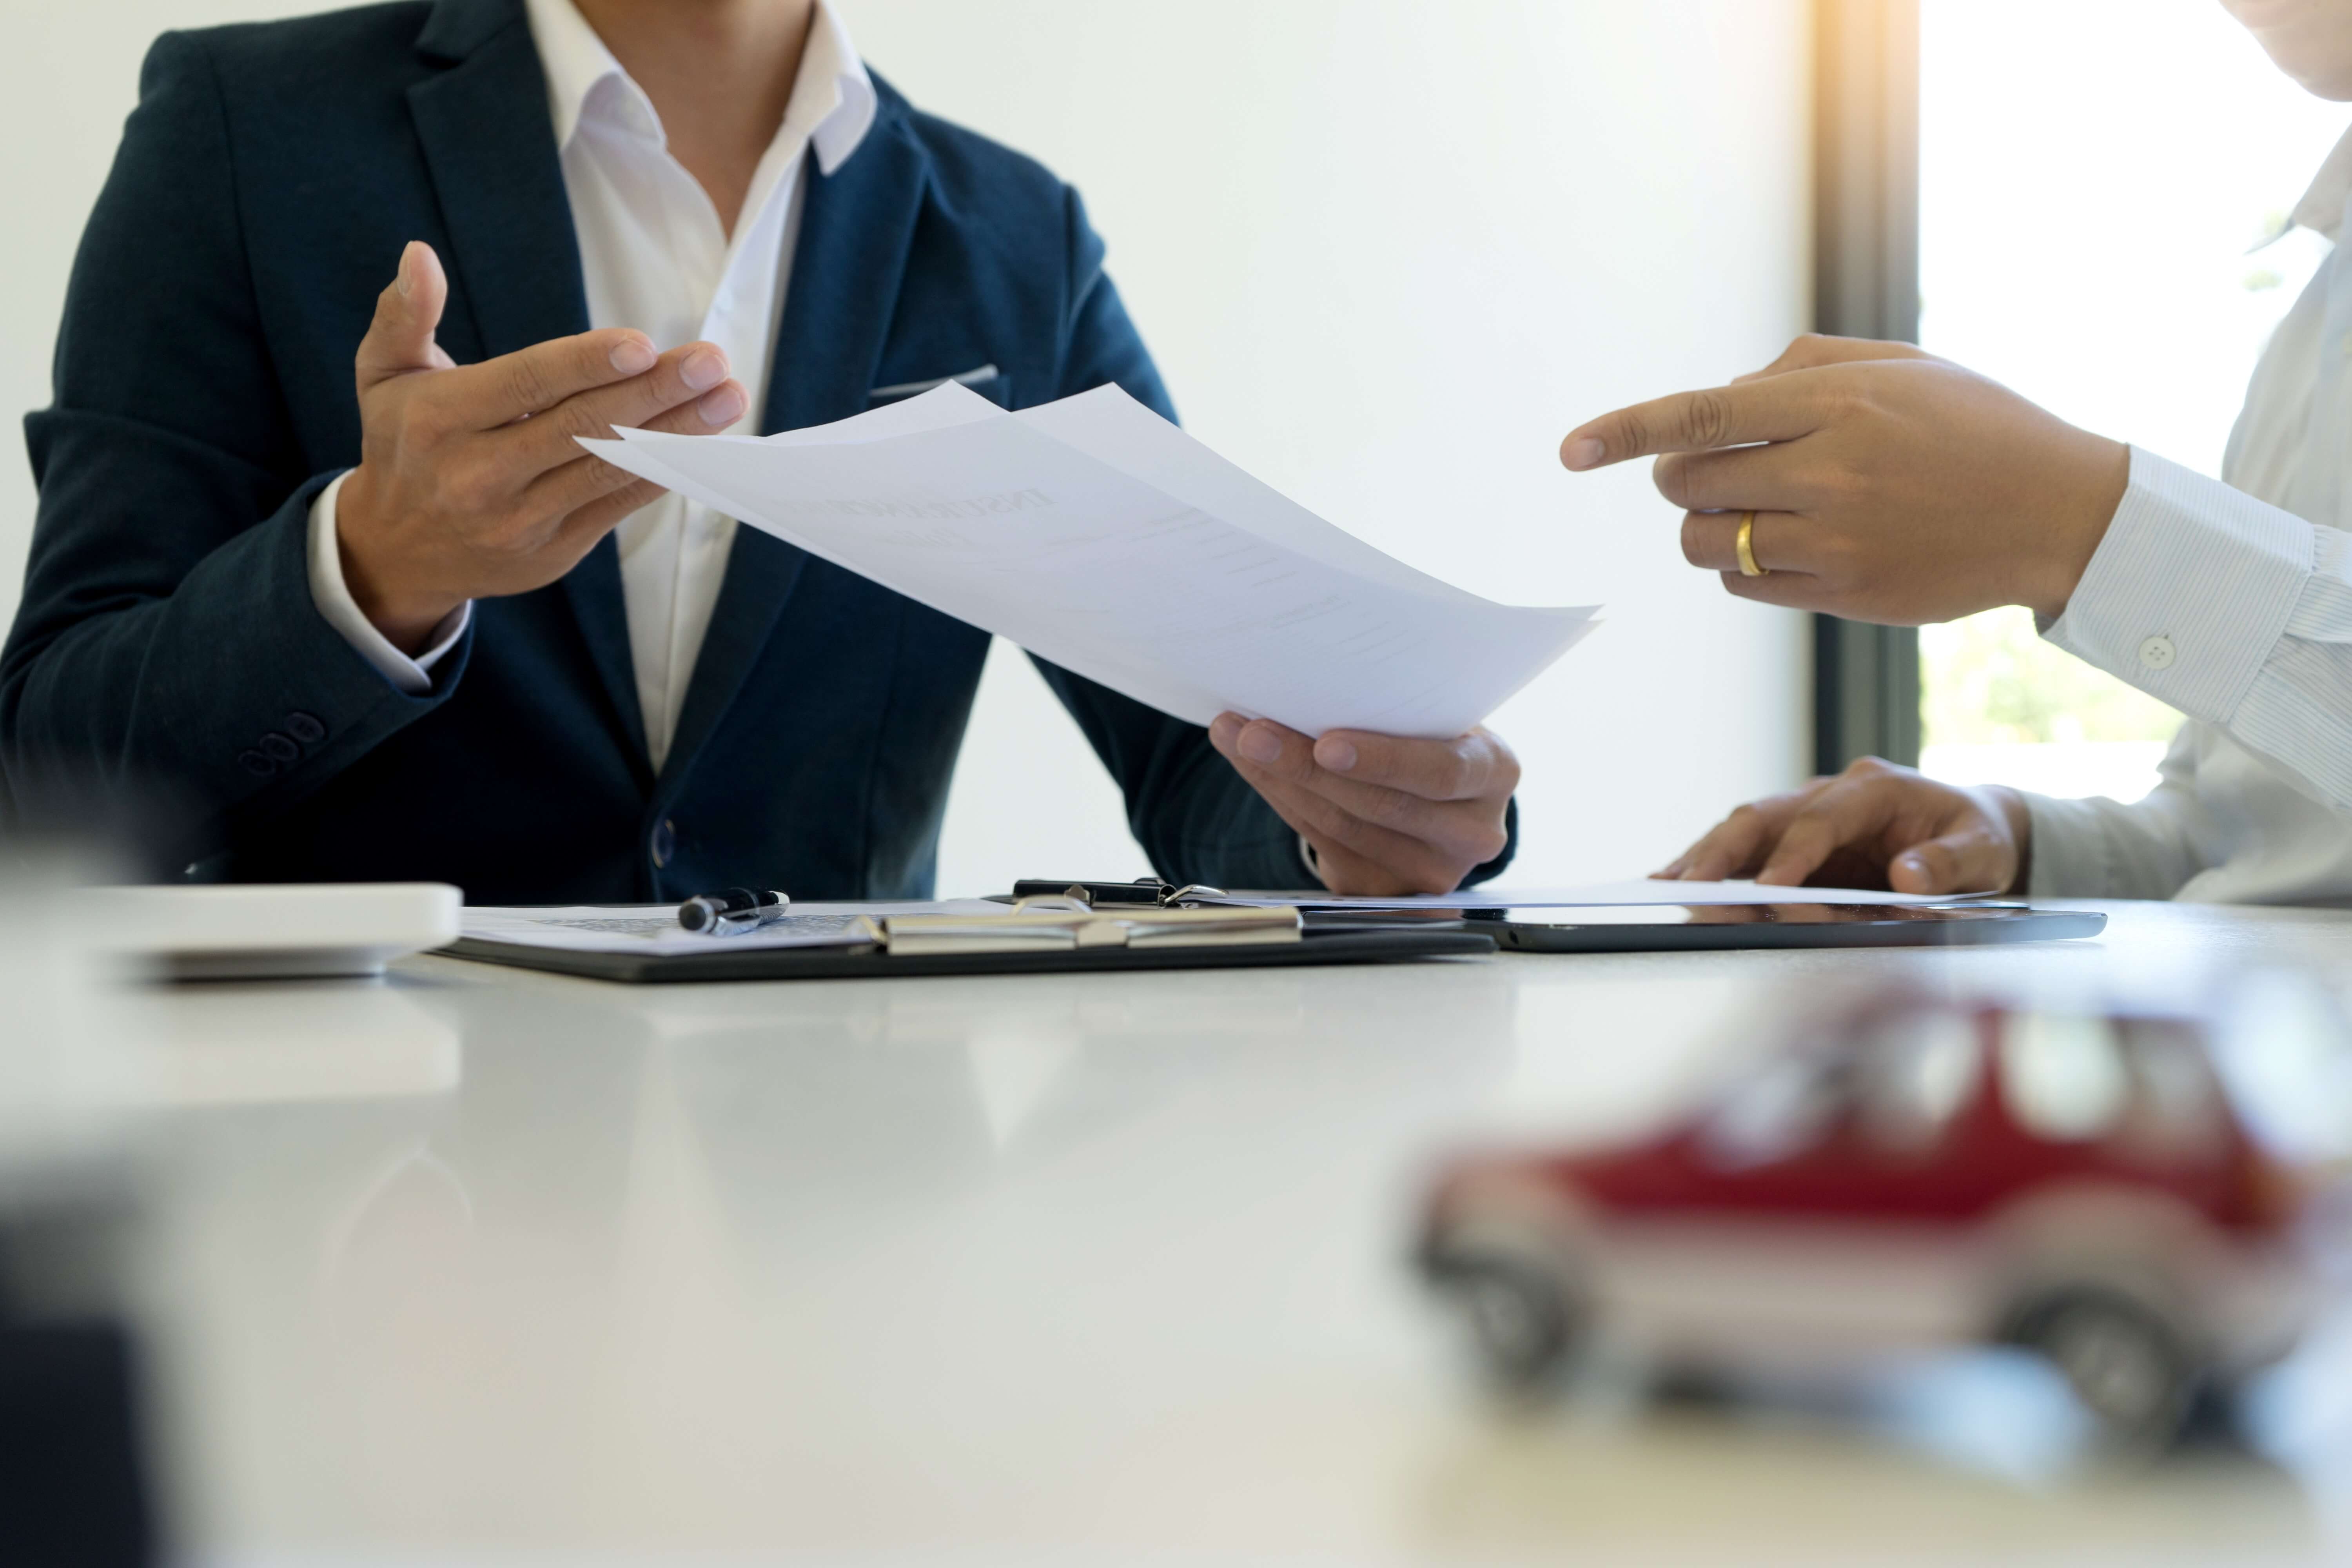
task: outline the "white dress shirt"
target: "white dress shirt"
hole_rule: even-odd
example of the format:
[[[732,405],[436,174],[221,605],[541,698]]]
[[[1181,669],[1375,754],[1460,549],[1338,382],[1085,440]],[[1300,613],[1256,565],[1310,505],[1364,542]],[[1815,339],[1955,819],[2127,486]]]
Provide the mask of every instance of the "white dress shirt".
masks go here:
[[[2256,369],[2218,482],[2134,448],[2126,494],[2063,614],[2044,631],[2048,639],[2189,715],[2163,763],[2160,784],[2138,804],[2032,797],[2032,894],[2290,903],[2352,901],[2352,491],[2346,460],[2352,448],[2352,270],[2335,251],[2280,325]],[[2352,135],[2346,136],[2294,212],[2295,222],[2336,240],[2352,202]]]
[[[719,344],[751,400],[739,428],[755,427],[762,413],[804,195],[803,171],[811,154],[828,175],[853,153],[874,121],[876,92],[836,13],[820,0],[783,121],[757,169],[731,237],[702,187],[668,150],[656,109],[569,0],[527,0],[528,17],[548,86],[554,131],[582,262],[591,327],[641,329],[664,351],[700,339]],[[625,519],[615,531],[633,665],[651,763],[662,766],[726,570],[737,523],[682,497],[667,494]],[[432,647],[414,660],[393,647],[357,608],[343,580],[334,531],[340,477],[313,505],[310,584],[320,612],[394,684],[415,693],[430,689],[429,670],[464,632],[470,604],[436,628]]]

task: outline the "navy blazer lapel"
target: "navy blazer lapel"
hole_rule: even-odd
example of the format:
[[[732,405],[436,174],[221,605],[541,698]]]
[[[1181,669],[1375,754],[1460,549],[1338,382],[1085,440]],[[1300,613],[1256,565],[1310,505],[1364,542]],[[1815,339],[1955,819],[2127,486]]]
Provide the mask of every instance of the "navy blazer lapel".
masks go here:
[[[878,367],[923,196],[927,161],[907,132],[896,96],[877,82],[884,108],[856,152],[829,176],[804,170],[809,182],[763,415],[763,432],[772,433],[831,422],[863,412]],[[804,552],[746,525],[737,531],[726,573],[661,777],[664,789],[675,788],[738,692],[806,563]]]
[[[549,108],[547,88],[523,9],[517,0],[441,0],[419,39],[419,51],[449,62],[447,67],[408,90],[411,113],[456,254],[443,258],[452,282],[452,310],[466,310],[477,328],[486,359],[589,328],[583,278]]]
[[[449,67],[409,89],[413,119],[448,231],[450,254],[442,258],[451,281],[450,313],[467,312],[486,359],[586,331],[590,324],[580,255],[550,115],[546,83],[520,0],[438,0],[417,41],[420,52]],[[562,587],[640,771],[650,771],[634,673],[616,545],[608,534],[564,577]]]

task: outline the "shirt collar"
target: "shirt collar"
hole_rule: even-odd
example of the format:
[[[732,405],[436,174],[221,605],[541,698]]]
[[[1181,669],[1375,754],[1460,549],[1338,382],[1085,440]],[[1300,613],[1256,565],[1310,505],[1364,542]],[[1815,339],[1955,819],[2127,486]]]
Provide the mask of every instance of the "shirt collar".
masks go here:
[[[661,129],[651,104],[571,0],[526,0],[529,22],[545,77],[557,146],[568,147],[584,117],[606,116],[631,132],[658,140]],[[856,150],[875,120],[877,109],[877,92],[840,17],[827,0],[817,0],[798,74],[777,139],[805,135],[824,173],[829,176]]]
[[[2338,239],[2347,197],[2352,197],[2352,132],[2348,132],[2326,157],[2311,185],[2291,213],[2291,224],[2311,229],[2332,241]]]
[[[859,146],[877,117],[878,97],[837,11],[824,0],[818,0],[781,135],[798,128],[805,131],[822,173],[829,177]]]

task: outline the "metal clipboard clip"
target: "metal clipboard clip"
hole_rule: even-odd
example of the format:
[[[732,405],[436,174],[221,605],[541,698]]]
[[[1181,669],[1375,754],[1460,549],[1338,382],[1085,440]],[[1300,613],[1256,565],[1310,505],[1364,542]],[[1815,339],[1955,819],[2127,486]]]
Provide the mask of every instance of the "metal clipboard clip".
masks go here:
[[[1135,900],[1101,907],[1066,892],[1020,898],[1003,913],[889,916],[872,922],[891,955],[1047,952],[1110,947],[1146,949],[1296,943],[1303,940],[1304,920],[1297,907],[1255,908],[1177,907]]]
[[[1222,900],[1228,896],[1223,889],[1201,884],[1175,885],[1158,878],[1146,877],[1129,883],[1045,879],[1023,879],[1016,882],[1011,896],[1016,901],[1033,899],[1067,899],[1091,909],[1136,908],[1181,908],[1202,900]]]

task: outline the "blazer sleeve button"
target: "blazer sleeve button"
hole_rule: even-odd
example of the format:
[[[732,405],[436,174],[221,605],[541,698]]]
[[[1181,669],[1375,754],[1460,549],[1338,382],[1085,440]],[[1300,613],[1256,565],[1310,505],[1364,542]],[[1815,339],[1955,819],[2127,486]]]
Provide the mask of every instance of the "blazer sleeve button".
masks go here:
[[[239,753],[237,760],[247,772],[261,777],[273,776],[278,770],[278,763],[258,749],[248,749]]]
[[[303,711],[297,711],[287,714],[283,730],[297,742],[305,746],[316,744],[324,740],[328,732],[324,723],[313,715]]]
[[[298,759],[301,751],[291,739],[274,731],[264,735],[258,742],[257,749],[274,763],[280,764],[289,763]]]

